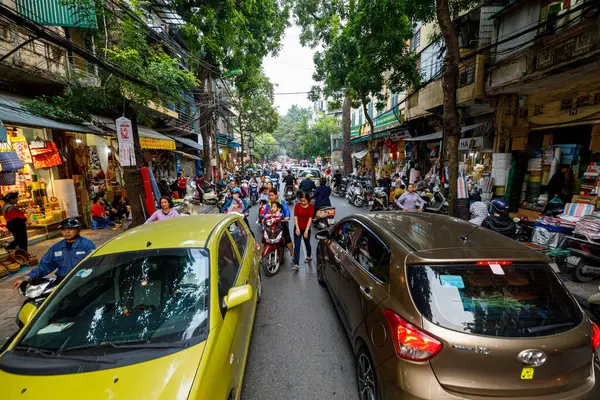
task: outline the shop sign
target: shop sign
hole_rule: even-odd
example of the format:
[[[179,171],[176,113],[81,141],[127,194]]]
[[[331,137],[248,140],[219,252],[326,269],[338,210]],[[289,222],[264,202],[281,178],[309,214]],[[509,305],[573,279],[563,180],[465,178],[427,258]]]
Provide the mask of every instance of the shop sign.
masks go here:
[[[392,131],[389,136],[389,138],[393,141],[399,141],[407,138],[412,137],[412,130],[409,128],[400,128],[400,129]]]
[[[120,162],[121,166],[134,166],[137,164],[135,155],[132,124],[130,120],[124,117],[120,117],[115,122],[118,140]]]
[[[140,144],[142,148],[146,149],[169,150],[175,150],[176,148],[175,142],[170,140],[155,139],[155,138],[140,137]]]
[[[461,151],[472,150],[479,150],[483,148],[483,138],[481,135],[480,137],[466,138],[461,139],[459,143],[459,150]]]

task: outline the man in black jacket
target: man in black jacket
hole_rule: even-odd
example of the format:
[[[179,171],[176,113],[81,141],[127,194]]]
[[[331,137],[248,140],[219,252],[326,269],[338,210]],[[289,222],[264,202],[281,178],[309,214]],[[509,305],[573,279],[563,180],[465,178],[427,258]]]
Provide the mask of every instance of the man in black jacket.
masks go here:
[[[516,233],[516,226],[513,220],[508,216],[508,204],[503,198],[491,200],[491,215],[485,218],[482,223],[481,226],[501,234],[510,238],[514,238]]]

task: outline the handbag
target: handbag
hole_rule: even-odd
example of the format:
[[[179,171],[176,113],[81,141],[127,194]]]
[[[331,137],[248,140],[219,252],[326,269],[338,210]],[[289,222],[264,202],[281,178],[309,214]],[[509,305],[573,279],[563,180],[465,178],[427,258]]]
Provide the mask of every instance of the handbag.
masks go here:
[[[17,136],[10,139],[13,149],[17,154],[24,164],[28,164],[32,163],[32,158],[27,141],[24,137]],[[0,140],[1,142],[1,137]]]
[[[62,158],[55,143],[48,140],[48,144],[52,151],[49,153],[38,155],[33,156],[33,163],[35,169],[45,168],[49,168],[63,164]]]
[[[13,171],[0,171],[0,186],[10,186],[15,185],[16,181],[16,173]]]
[[[31,155],[34,156],[46,154],[51,153],[53,150],[51,145],[50,144],[51,142],[45,140],[39,139],[37,139],[29,143],[29,147]]]
[[[15,171],[24,168],[24,164],[19,157],[16,152],[12,151],[12,147],[7,143],[2,143],[0,147],[0,171],[8,171],[6,172]]]

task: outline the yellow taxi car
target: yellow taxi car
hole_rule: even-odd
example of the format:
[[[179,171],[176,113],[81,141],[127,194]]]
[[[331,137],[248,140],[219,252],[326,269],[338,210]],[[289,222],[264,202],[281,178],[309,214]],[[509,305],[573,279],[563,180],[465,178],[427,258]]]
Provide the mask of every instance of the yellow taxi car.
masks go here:
[[[0,391],[2,399],[128,399],[196,399],[225,400],[239,398],[257,303],[261,295],[259,257],[254,240],[241,216],[220,214],[182,217],[140,226],[116,237],[98,249],[74,269],[37,311],[24,306],[19,316],[26,325],[0,356]]]

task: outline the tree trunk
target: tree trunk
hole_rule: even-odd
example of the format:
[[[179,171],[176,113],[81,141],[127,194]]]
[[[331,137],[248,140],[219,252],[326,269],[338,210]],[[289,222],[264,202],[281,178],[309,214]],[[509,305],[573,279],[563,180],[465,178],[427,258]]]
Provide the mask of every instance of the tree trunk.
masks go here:
[[[344,99],[342,113],[343,138],[342,149],[342,153],[343,169],[344,175],[350,175],[353,170],[351,151],[351,103],[350,99],[347,95]]]
[[[367,104],[365,101],[362,101],[363,109],[365,116],[370,128],[369,141],[369,146],[371,146],[373,141],[374,135],[374,123],[371,117],[368,113]],[[370,163],[371,177],[372,184],[375,185],[376,180],[375,171],[375,162],[373,154],[369,154]]]
[[[443,92],[444,96],[443,107],[443,121],[444,133],[447,145],[445,150],[448,161],[449,173],[449,211],[450,215],[454,215],[454,206],[457,193],[458,167],[458,148],[461,134],[460,117],[457,110],[456,101],[456,95],[459,60],[460,59],[458,38],[452,24],[448,0],[437,0],[436,7],[437,20],[444,38],[446,46],[445,67],[443,74]]]
[[[201,127],[201,134],[203,142],[203,150],[204,168],[205,178],[209,183],[212,179],[211,159],[212,155],[210,136],[210,129],[208,125]]]
[[[136,166],[123,167],[123,176],[128,200],[131,208],[132,218],[132,222],[129,229],[144,223],[146,219],[144,215],[146,194],[144,188],[143,181],[140,168],[144,167],[143,154],[140,143],[137,122],[137,115],[135,110],[129,105],[126,115],[131,121],[132,125],[134,148],[136,160]]]

